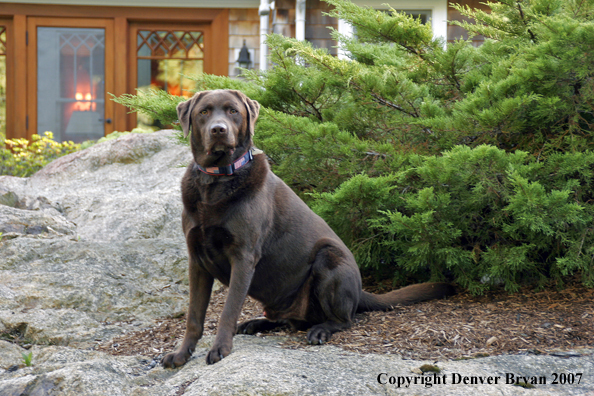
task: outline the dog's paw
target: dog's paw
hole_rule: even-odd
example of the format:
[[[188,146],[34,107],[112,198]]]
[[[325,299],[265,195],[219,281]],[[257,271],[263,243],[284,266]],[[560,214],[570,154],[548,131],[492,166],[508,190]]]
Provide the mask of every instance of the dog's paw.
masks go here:
[[[189,348],[185,348],[167,354],[162,358],[161,363],[165,368],[174,368],[179,367],[185,364],[189,359],[193,353],[193,349]]]
[[[266,330],[269,326],[265,326],[270,322],[265,319],[254,319],[240,324],[237,329],[237,334],[242,334],[253,335],[259,332]]]
[[[321,325],[314,325],[308,332],[307,337],[309,344],[316,345],[320,345],[329,341],[331,337],[332,332],[323,326]]]
[[[222,346],[216,346],[215,344],[209,352],[206,357],[206,363],[210,365],[218,362],[230,354],[231,348],[232,347]]]

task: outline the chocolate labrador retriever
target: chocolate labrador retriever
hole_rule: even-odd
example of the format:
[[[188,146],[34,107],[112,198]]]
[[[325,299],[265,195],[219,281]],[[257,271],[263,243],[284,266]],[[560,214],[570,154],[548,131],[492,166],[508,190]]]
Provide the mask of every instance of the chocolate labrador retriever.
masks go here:
[[[327,224],[318,216],[280,179],[270,171],[265,155],[254,152],[252,140],[255,122],[259,114],[259,104],[237,90],[202,91],[177,106],[178,117],[185,136],[191,131],[191,149],[194,160],[188,167],[182,181],[183,225],[189,256],[189,280],[190,296],[185,337],[180,347],[162,358],[164,367],[177,367],[186,363],[203,333],[203,326],[214,277],[230,287],[214,343],[206,358],[208,365],[217,362],[231,353],[234,333],[253,334],[288,323],[299,329],[309,328],[307,339],[312,344],[321,344],[329,340],[333,333],[350,327],[355,313],[373,310],[388,310],[398,304],[407,304],[454,294],[453,286],[443,283],[429,283],[409,286],[383,295],[374,295],[363,291],[359,270],[351,252]],[[236,326],[245,299],[248,294],[263,304],[266,319],[256,319]]]

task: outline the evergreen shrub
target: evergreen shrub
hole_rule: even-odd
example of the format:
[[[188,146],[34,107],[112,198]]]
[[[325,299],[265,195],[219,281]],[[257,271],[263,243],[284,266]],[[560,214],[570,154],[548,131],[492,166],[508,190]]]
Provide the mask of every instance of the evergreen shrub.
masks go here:
[[[532,283],[544,286],[550,279],[562,285],[565,275],[580,274],[585,285],[594,286],[592,268],[594,256],[592,173],[594,162],[594,153],[554,154],[545,161],[537,162],[525,152],[508,153],[492,146],[483,145],[475,148],[460,146],[436,156],[412,155],[402,166],[385,176],[376,177],[360,174],[346,181],[334,192],[316,194],[313,207],[353,249],[360,265],[384,274],[389,273],[400,282],[412,277],[416,280],[443,280],[446,275],[454,278],[458,284],[475,293],[480,293],[492,285],[503,284],[508,291],[516,291],[521,284]]]
[[[395,283],[449,277],[476,294],[493,285],[502,284],[511,292],[527,282],[541,286],[552,280],[560,285],[570,275],[580,275],[585,285],[594,286],[594,246],[592,237],[594,110],[594,0],[503,0],[489,4],[491,13],[455,6],[474,23],[458,23],[474,34],[483,34],[487,40],[479,48],[462,39],[450,44],[433,38],[432,27],[394,9],[388,12],[359,7],[346,0],[324,0],[335,7],[329,15],[343,19],[356,28],[355,39],[331,33],[351,59],[339,59],[306,43],[276,35],[267,36],[273,68],[267,71],[245,70],[241,80],[207,75],[193,76],[200,90],[223,88],[239,89],[262,105],[255,137],[256,144],[268,154],[274,171],[335,229],[353,251],[362,269],[379,277],[392,277]],[[176,124],[175,105],[185,99],[157,91],[115,99],[135,111],[145,111],[164,124]]]

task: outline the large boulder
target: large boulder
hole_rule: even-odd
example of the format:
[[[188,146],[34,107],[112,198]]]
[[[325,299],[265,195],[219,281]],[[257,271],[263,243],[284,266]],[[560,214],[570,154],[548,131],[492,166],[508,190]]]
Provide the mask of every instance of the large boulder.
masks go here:
[[[181,225],[180,178],[191,157],[188,148],[172,142],[172,131],[162,131],[151,134],[131,134],[99,144],[56,160],[30,178],[0,177],[0,230],[2,237],[0,250],[0,331],[18,329],[29,342],[89,346],[95,342],[123,331],[150,324],[156,318],[183,312],[187,303],[187,256]]]

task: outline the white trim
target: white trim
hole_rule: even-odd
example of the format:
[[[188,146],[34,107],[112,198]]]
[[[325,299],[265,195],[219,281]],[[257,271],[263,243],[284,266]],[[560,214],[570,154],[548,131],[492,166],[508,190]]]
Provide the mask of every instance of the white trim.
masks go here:
[[[266,43],[266,36],[269,32],[269,14],[271,9],[275,8],[269,4],[269,0],[260,0],[259,12],[260,18],[260,43],[259,66],[260,70],[268,70],[268,47]]]
[[[338,19],[338,32],[343,35],[349,37],[353,37],[354,35],[354,30],[353,26],[346,21],[342,19]],[[347,52],[349,51],[346,51],[340,47],[338,49],[337,57],[340,59],[348,59]]]
[[[295,38],[300,41],[305,41],[306,12],[306,0],[295,0]]]
[[[210,0],[169,0],[165,1],[161,0],[48,0],[0,0],[0,3],[40,4],[49,5],[57,5],[112,6],[152,7],[201,8],[258,8],[259,4],[259,0],[218,0],[214,1]]]

